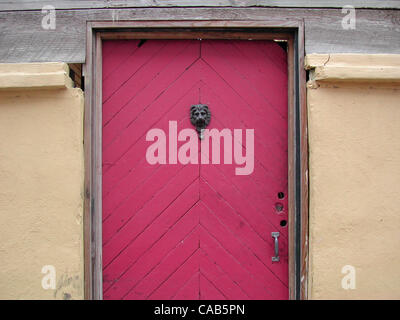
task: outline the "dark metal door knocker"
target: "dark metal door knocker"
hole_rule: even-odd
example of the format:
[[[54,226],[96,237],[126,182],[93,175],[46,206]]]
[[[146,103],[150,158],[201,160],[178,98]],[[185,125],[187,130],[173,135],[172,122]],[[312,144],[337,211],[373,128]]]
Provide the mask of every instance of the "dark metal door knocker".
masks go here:
[[[204,104],[195,104],[197,105],[192,105],[190,109],[190,120],[191,122],[195,127],[200,139],[204,139],[204,135],[203,131],[208,125],[210,121],[211,117],[211,113],[209,110],[208,106]]]

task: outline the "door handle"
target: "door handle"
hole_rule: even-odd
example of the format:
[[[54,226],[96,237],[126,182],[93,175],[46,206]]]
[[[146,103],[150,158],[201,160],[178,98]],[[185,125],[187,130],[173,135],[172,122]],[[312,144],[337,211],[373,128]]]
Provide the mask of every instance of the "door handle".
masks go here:
[[[279,238],[278,240],[280,233],[278,232],[272,232],[271,235],[273,239],[274,237],[274,246],[275,256],[272,257],[272,261],[275,262],[276,262],[280,261],[279,254]]]

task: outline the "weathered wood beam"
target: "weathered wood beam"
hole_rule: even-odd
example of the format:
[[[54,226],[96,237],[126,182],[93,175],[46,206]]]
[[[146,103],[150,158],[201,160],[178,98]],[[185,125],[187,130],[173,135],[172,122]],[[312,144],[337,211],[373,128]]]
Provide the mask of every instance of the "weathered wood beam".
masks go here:
[[[8,0],[2,0],[0,3],[0,11],[7,10],[40,10],[46,5],[52,5],[57,9],[75,9],[106,8],[161,7],[255,7],[286,7],[309,8],[341,8],[346,5],[351,5],[357,8],[400,8],[400,3],[396,0],[388,0],[384,1],[376,0],[329,0],[331,1],[323,0],[164,0],[160,1],[154,0],[46,0],[16,0],[12,1]]]
[[[56,30],[44,30],[41,23],[44,15],[39,11],[0,12],[0,62],[36,62],[59,61],[71,63],[83,63],[85,59],[86,21],[111,21],[160,20],[236,20],[273,21],[279,19],[304,19],[305,25],[305,49],[307,54],[314,53],[400,53],[400,10],[374,10],[358,9],[356,13],[356,30],[346,30],[342,28],[342,20],[345,15],[338,9],[253,8],[138,8],[130,9],[57,10],[56,15]]]

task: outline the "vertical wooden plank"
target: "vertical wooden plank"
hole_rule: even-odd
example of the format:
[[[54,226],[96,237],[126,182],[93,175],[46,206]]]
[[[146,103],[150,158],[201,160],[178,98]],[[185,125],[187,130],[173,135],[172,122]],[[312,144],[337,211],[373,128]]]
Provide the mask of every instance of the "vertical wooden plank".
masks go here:
[[[83,72],[85,79],[85,95],[84,118],[84,163],[85,167],[84,178],[84,188],[85,192],[84,203],[84,278],[84,295],[85,299],[92,299],[92,260],[91,256],[92,248],[92,230],[91,226],[92,198],[92,190],[91,186],[92,176],[92,129],[92,112],[91,108],[92,104],[91,76],[92,62],[92,29],[90,25],[88,25],[87,30],[86,59],[86,64],[83,65]]]
[[[308,186],[308,146],[307,123],[306,83],[306,71],[304,67],[304,57],[305,53],[304,40],[305,36],[304,21],[299,25],[298,34],[299,76],[299,85],[300,113],[300,130],[301,170],[300,174],[301,178],[300,184],[301,186],[301,236],[300,240],[301,248],[300,285],[300,299],[307,299],[308,267]]]
[[[101,254],[101,240],[102,236],[101,231],[101,137],[101,41],[100,36],[94,34],[91,23],[88,23],[87,30],[87,61],[84,67],[85,85],[85,108],[84,137],[85,159],[85,197],[84,228],[85,282],[85,299],[102,299],[102,278],[101,265],[102,261]]]
[[[95,231],[94,236],[94,245],[93,252],[94,266],[93,275],[94,279],[93,286],[93,299],[100,300],[103,298],[102,271],[102,142],[102,72],[102,43],[100,35],[96,34],[94,43],[95,51],[93,57],[95,63],[93,67],[93,82],[94,86],[93,117],[93,164],[94,168],[93,173],[93,220],[92,227]]]
[[[295,272],[296,268],[295,261],[296,257],[295,226],[296,221],[295,216],[294,195],[295,197],[295,154],[294,149],[295,139],[294,107],[295,109],[294,100],[295,95],[294,86],[295,85],[294,78],[294,61],[295,57],[294,52],[294,40],[292,36],[288,41],[288,57],[287,55],[288,63],[288,205],[289,203],[288,212],[288,228],[289,246],[288,250],[289,256],[289,299],[293,300],[296,296],[296,281]]]

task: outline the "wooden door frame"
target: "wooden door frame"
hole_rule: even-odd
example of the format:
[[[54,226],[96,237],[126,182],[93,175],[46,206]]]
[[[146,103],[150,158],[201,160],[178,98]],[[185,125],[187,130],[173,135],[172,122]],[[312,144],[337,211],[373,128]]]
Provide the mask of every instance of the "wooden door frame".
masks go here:
[[[286,40],[288,45],[288,183],[289,287],[289,299],[307,299],[308,250],[308,170],[307,116],[306,101],[306,73],[304,67],[304,20],[282,19],[264,21],[256,20],[174,20],[166,21],[155,20],[117,21],[87,21],[87,35],[86,62],[84,66],[85,92],[84,139],[85,161],[84,238],[84,249],[85,299],[102,299],[103,292],[102,285],[102,146],[102,64],[101,48],[103,39],[247,39]]]

